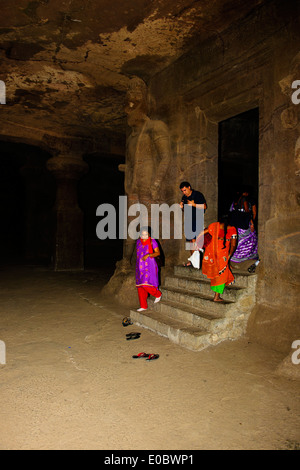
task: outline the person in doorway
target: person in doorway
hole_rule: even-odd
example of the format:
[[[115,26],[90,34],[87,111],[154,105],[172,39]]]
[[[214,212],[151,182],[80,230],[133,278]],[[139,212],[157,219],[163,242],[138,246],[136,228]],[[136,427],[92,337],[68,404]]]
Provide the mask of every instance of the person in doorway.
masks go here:
[[[192,227],[187,228],[194,234],[194,238],[187,238],[186,241],[192,244],[195,244],[197,236],[198,236],[197,231],[197,210],[204,210],[204,213],[207,208],[207,204],[204,195],[200,192],[193,189],[192,188],[190,183],[186,181],[182,181],[180,185],[180,189],[182,193],[182,198],[180,204],[181,209],[184,210],[185,205],[188,205],[192,207]],[[191,261],[189,261],[183,265],[187,267],[192,265]],[[190,250],[191,257],[195,251],[195,247]]]
[[[159,246],[155,239],[152,239],[148,228],[143,227],[141,230],[140,237],[137,241],[136,248],[137,259],[136,260],[136,288],[137,286],[140,305],[139,311],[147,310],[148,307],[147,300],[149,294],[155,297],[155,304],[161,300],[162,293],[158,290],[159,284],[158,265],[156,259],[160,254]]]
[[[247,260],[258,260],[258,240],[255,226],[257,215],[257,210],[256,203],[251,198],[249,194],[249,190],[243,187],[242,191],[238,192],[230,208],[229,215],[230,224],[236,227],[238,235],[238,242],[237,247],[232,257],[231,261],[235,263],[240,263]]]
[[[224,301],[221,297],[226,287],[234,282],[234,277],[231,271],[229,263],[237,244],[237,232],[235,227],[228,225],[227,219],[222,219],[218,222],[212,223],[203,231],[204,237],[207,233],[211,235],[211,240],[208,244],[205,249],[202,265],[202,273],[210,279],[211,283],[211,288],[215,293],[213,301],[217,302]]]

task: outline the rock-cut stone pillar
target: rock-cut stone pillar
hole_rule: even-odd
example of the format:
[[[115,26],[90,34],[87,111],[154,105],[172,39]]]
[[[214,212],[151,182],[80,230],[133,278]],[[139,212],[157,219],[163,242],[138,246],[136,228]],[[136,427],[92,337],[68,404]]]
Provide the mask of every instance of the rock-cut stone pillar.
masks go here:
[[[55,218],[55,225],[54,236],[55,240],[54,255],[54,268],[56,271],[73,270],[84,270],[84,251],[83,214],[78,204],[78,183],[81,177],[87,172],[88,168],[87,163],[83,161],[81,155],[59,154],[48,160],[47,165],[48,170],[55,176],[57,188],[56,191],[56,201],[54,210]]]

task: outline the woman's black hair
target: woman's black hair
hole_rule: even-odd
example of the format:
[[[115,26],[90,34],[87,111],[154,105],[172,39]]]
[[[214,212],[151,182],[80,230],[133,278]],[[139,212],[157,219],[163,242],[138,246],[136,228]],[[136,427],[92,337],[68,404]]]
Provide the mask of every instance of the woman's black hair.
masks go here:
[[[238,205],[237,204],[240,198],[242,193],[241,190],[240,190],[236,191],[236,192],[233,199],[234,205]]]
[[[223,244],[223,248],[227,247],[226,246],[226,241],[227,231],[229,223],[229,220],[227,215],[224,215],[220,217],[218,221],[220,222],[218,223],[223,223],[224,225],[224,233]]]

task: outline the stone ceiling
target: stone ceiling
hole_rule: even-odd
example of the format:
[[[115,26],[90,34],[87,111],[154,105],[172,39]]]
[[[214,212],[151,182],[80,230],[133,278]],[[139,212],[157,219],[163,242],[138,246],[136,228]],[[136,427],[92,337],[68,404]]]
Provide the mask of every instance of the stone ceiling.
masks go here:
[[[173,62],[192,47],[211,36],[218,34],[264,1],[262,0],[181,0],[0,0],[1,13],[0,22],[0,79],[5,81],[7,90],[7,105],[0,107],[0,120],[64,135],[96,138],[104,133],[125,135],[126,121],[123,108],[125,94],[130,77],[137,75],[147,82],[155,74]]]

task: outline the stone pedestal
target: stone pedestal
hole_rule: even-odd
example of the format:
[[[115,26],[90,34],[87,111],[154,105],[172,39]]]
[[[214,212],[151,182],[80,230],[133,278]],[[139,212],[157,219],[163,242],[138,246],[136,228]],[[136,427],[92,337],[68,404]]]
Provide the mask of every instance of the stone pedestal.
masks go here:
[[[60,154],[50,159],[47,163],[47,169],[54,175],[57,184],[56,201],[54,210],[55,214],[55,237],[54,260],[54,268],[57,271],[72,270],[84,270],[84,249],[83,226],[83,214],[78,205],[78,193],[77,189],[79,180],[87,170],[88,166],[79,155],[70,155]]]

